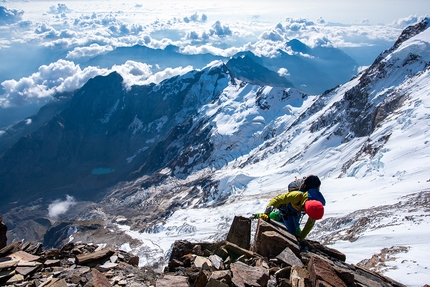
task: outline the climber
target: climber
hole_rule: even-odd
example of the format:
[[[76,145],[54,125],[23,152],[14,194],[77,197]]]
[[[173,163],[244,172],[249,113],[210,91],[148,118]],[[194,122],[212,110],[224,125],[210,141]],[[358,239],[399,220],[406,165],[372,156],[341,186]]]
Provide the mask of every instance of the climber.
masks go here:
[[[314,226],[315,222],[323,217],[324,211],[325,200],[323,196],[319,191],[321,183],[320,179],[315,175],[311,175],[303,179],[303,180],[299,188],[295,185],[298,190],[290,190],[286,193],[281,194],[270,200],[264,213],[259,216],[264,220],[269,220],[269,216],[275,208],[279,210],[280,218],[280,222],[284,224],[289,232],[296,237],[300,245]],[[302,231],[300,228],[300,221],[304,214],[308,214],[308,219]],[[294,187],[291,183],[289,186]]]

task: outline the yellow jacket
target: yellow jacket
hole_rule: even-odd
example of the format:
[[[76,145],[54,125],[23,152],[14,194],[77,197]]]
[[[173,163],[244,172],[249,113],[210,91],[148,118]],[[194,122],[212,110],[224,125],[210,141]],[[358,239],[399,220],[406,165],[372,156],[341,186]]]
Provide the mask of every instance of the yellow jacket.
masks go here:
[[[289,192],[281,194],[275,197],[269,202],[268,207],[272,206],[278,209],[282,204],[286,204],[291,203],[294,209],[300,212],[304,210],[304,204],[308,199],[308,192],[294,191]],[[297,231],[298,237],[303,240],[309,233],[312,229],[315,223],[315,220],[309,217],[303,229]]]

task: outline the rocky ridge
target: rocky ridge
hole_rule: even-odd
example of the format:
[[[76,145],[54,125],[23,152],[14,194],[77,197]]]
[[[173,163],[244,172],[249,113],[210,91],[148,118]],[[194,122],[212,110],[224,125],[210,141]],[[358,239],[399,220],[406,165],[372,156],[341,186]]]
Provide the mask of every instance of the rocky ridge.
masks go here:
[[[349,286],[380,286],[385,287],[392,286],[401,287],[405,285],[362,267],[345,263],[346,258],[345,254],[322,245],[315,241],[304,241],[305,250],[299,249],[295,238],[286,231],[280,224],[259,220],[253,242],[251,242],[251,219],[243,217],[235,217],[225,240],[212,243],[205,242],[193,243],[186,241],[176,241],[172,247],[169,262],[161,274],[148,267],[138,267],[139,258],[132,254],[100,245],[69,243],[58,249],[43,250],[41,243],[14,242],[0,250],[0,286],[36,286],[43,287],[80,286],[171,286],[218,287],[277,286]]]

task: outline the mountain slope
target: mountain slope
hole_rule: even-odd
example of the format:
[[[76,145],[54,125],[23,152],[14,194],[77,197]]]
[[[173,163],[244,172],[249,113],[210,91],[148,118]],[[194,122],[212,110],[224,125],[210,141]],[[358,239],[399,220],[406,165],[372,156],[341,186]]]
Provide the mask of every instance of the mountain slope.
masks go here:
[[[127,91],[123,88],[121,75],[113,73],[106,77],[97,77],[91,80],[73,96],[67,107],[37,131],[22,138],[10,149],[0,157],[0,179],[1,183],[0,193],[4,199],[1,205],[7,205],[8,201],[29,200],[39,197],[48,197],[68,193],[78,196],[89,197],[88,191],[92,191],[91,198],[96,199],[98,191],[120,181],[155,171],[168,163],[180,150],[186,140],[183,136],[193,129],[192,116],[200,106],[217,98],[220,92],[229,83],[223,64],[212,68],[208,68],[203,72],[193,71],[180,78],[176,77],[165,81],[161,85],[137,86]]]

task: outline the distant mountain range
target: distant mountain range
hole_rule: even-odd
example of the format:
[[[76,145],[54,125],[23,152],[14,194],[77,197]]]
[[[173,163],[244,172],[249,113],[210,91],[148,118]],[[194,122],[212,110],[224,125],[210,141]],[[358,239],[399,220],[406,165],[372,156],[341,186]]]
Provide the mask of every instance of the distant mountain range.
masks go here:
[[[257,56],[250,52],[241,52],[231,58],[239,58],[243,56],[247,56],[256,62],[272,72],[266,75],[271,77],[282,68],[288,71],[284,77],[296,87],[307,93],[318,94],[339,84],[346,82],[357,73],[358,65],[352,58],[337,48],[319,46],[314,48],[309,47],[298,40],[290,40],[286,45],[284,50],[279,50],[276,57]],[[84,67],[89,66],[97,66],[105,68],[109,68],[113,66],[122,64],[129,60],[146,63],[150,65],[157,66],[161,70],[171,67],[186,66],[190,65],[198,69],[202,68],[212,61],[219,60],[225,62],[229,61],[229,58],[217,56],[210,54],[201,54],[189,55],[181,53],[177,47],[171,45],[163,49],[154,49],[144,46],[137,45],[130,47],[121,47],[105,54],[97,56],[80,64]],[[280,82],[272,82],[260,76],[260,84],[265,85],[276,84]],[[243,71],[243,73],[251,71]]]

